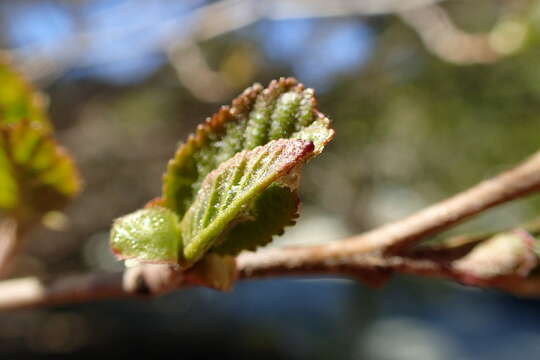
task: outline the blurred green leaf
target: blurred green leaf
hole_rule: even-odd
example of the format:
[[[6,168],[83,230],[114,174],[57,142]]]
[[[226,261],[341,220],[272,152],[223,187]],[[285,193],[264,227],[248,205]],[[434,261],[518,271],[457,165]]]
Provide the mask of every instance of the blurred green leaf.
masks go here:
[[[45,104],[43,96],[32,88],[18,72],[14,70],[7,59],[0,57],[0,125],[10,124],[15,123],[23,119],[41,124],[43,131],[49,132],[51,127],[46,115]]]
[[[110,242],[112,251],[120,258],[124,259],[135,258],[142,261],[160,263],[178,263],[178,256],[182,245],[178,218],[173,212],[165,208],[158,206],[154,206],[140,210],[122,217],[116,220],[112,229]]]
[[[48,211],[61,208],[69,198],[78,192],[80,184],[78,173],[70,157],[62,147],[58,145],[52,137],[52,128],[45,114],[44,102],[41,95],[33,90],[20,74],[13,70],[9,63],[0,57],[0,210],[10,214],[24,221],[38,217]]]
[[[146,208],[127,215],[116,220],[113,226],[111,236],[111,248],[120,259],[135,258],[141,261],[159,263],[180,263],[185,267],[191,266],[216,245],[222,243],[219,248],[222,254],[235,254],[241,250],[253,248],[270,240],[271,236],[260,236],[274,229],[277,223],[279,227],[284,216],[289,220],[290,211],[273,206],[282,203],[285,185],[274,185],[274,190],[263,197],[256,197],[274,182],[294,171],[311,155],[314,149],[313,143],[297,139],[279,139],[251,150],[245,150],[223,163],[206,177],[194,202],[180,222],[174,212],[155,203]],[[251,224],[262,215],[268,225],[259,233],[253,232],[249,226],[240,231],[232,231],[233,238],[224,234],[235,225],[246,221]],[[296,212],[296,201],[289,208]],[[265,212],[258,212],[259,207],[264,207]]]
[[[40,125],[25,120],[11,125],[7,125],[0,128],[0,190],[0,210],[14,212],[17,216],[30,218],[50,210],[57,209],[63,206],[70,197],[77,193],[80,183],[77,171],[70,157]]]
[[[295,220],[298,216],[298,208],[300,201],[298,197],[297,190],[278,183],[274,183],[266,190],[254,200],[250,211],[252,215],[247,221],[241,222],[224,234],[222,243],[213,248],[212,251],[221,254],[235,255],[243,250],[254,250],[259,246],[263,246],[271,241],[273,235],[281,235],[284,231],[285,226],[294,225]]]

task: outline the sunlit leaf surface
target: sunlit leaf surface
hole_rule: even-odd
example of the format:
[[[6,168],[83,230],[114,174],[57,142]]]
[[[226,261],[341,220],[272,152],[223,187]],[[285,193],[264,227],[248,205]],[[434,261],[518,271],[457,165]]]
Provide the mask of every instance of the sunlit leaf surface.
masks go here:
[[[115,221],[111,234],[111,247],[113,251],[121,259],[136,258],[141,261],[161,263],[177,263],[182,244],[180,234],[179,221],[176,215],[171,211],[162,207],[156,206],[137,211],[120,218]]]
[[[245,90],[242,95],[235,99],[230,107],[224,107],[198,127],[194,135],[190,136],[185,144],[181,145],[169,164],[164,179],[163,197],[167,206],[182,216],[191,205],[203,180],[208,173],[240,151],[262,145],[279,138],[297,138],[313,142],[315,146],[314,154],[319,154],[335,134],[330,125],[330,121],[316,109],[316,104],[313,89],[306,89],[293,78],[275,80],[265,89],[257,84]]]
[[[202,185],[193,204],[188,210],[181,223],[182,236],[184,245],[183,251],[185,259],[189,262],[194,262],[219,241],[219,237],[230,225],[257,217],[250,203],[256,196],[261,194],[267,187],[311,155],[314,147],[313,143],[296,139],[279,139],[249,151],[245,150],[239,153],[231,159],[225,162],[207,176]]]

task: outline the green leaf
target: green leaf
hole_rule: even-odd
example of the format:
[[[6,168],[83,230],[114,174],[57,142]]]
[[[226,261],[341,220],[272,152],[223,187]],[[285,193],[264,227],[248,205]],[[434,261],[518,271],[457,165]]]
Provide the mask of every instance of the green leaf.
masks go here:
[[[61,208],[67,200],[78,192],[80,183],[77,171],[70,157],[55,141],[39,123],[34,123],[24,120],[17,123],[0,127],[0,210],[13,213],[19,218],[33,218],[47,211]]]
[[[319,154],[334,135],[330,120],[317,110],[315,97],[313,89],[306,89],[294,79],[290,78],[274,81],[265,89],[257,84],[247,89],[227,107],[222,107],[219,112],[198,126],[197,130],[177,151],[174,158],[170,161],[164,178],[163,195],[164,204],[182,217],[193,202],[201,183],[208,173],[240,151],[262,145],[279,138],[294,138],[312,142],[314,146],[313,156]],[[293,224],[297,214],[299,200],[296,190],[298,179],[292,177],[286,186],[281,189],[274,188],[266,190],[269,194],[262,194],[253,206],[252,213],[265,215],[254,217],[251,221],[241,223],[223,237],[223,245],[215,251],[228,254],[234,254],[244,249],[254,249],[271,241],[273,235],[283,233],[284,227]],[[284,211],[269,211],[269,206]]]
[[[44,97],[33,89],[18,72],[14,70],[5,57],[0,57],[0,125],[12,124],[24,119],[31,122],[39,123],[45,132],[49,132],[52,129],[46,115]]]
[[[252,250],[271,241],[272,236],[283,233],[284,227],[293,224],[298,215],[298,195],[299,173],[301,165],[322,151],[324,147],[335,135],[329,120],[317,110],[313,89],[306,89],[293,78],[281,79],[273,82],[265,89],[257,84],[247,89],[230,106],[224,106],[213,116],[197,127],[195,134],[179,147],[174,157],[169,163],[163,179],[163,195],[148,206],[169,208],[181,220],[179,225],[158,224],[154,230],[158,237],[153,241],[152,229],[144,229],[138,236],[137,228],[141,215],[150,215],[149,209],[121,218],[115,222],[111,241],[113,249],[120,258],[134,257],[139,260],[155,262],[177,262],[185,268],[194,269],[209,256],[234,255],[243,250]],[[177,258],[171,255],[175,249],[179,250]],[[117,227],[130,229],[118,231]],[[178,226],[181,234],[175,234]]]
[[[221,254],[235,255],[244,250],[255,250],[257,247],[265,245],[272,240],[272,236],[276,234],[280,235],[284,232],[283,228],[287,225],[294,225],[295,220],[298,216],[298,207],[300,201],[297,194],[297,191],[286,186],[274,183],[269,188],[256,198],[251,210],[251,217],[245,221],[238,224],[225,234],[224,234],[222,243],[213,248],[212,251]]]
[[[312,89],[306,89],[294,79],[290,78],[274,81],[265,89],[257,84],[245,90],[242,95],[235,99],[230,107],[224,106],[213,116],[207,119],[204,124],[199,125],[196,131],[177,151],[174,158],[170,161],[164,178],[163,197],[166,206],[182,217],[193,202],[201,183],[208,173],[240,151],[262,145],[279,138],[296,138],[313,142],[315,147],[313,155],[319,154],[327,143],[334,137],[334,132],[328,119],[316,109],[316,100]]]
[[[136,211],[116,220],[112,229],[110,242],[112,251],[121,259],[135,258],[141,261],[159,263],[178,263],[178,258],[182,244],[178,217],[171,211],[163,207],[155,206]]]
[[[297,139],[279,139],[251,150],[245,150],[239,153],[231,159],[223,163],[208,175],[202,184],[195,200],[181,221],[181,230],[183,242],[183,254],[187,266],[200,259],[205,253],[222,240],[221,235],[234,224],[252,218],[257,215],[252,212],[252,201],[274,182],[307,159],[315,149],[313,143]]]

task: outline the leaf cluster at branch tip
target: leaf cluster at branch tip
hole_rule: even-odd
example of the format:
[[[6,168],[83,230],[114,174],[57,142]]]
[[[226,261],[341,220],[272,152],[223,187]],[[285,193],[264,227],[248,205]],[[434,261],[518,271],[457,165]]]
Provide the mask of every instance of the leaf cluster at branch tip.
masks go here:
[[[273,81],[266,89],[257,84],[247,89],[228,106],[224,106],[213,116],[207,119],[178,149],[163,178],[163,196],[145,209],[117,220],[113,228],[111,246],[120,258],[133,257],[143,261],[176,263],[187,269],[208,254],[234,255],[243,250],[252,250],[269,242],[274,235],[283,233],[284,227],[293,224],[297,216],[299,175],[302,164],[320,153],[335,134],[328,119],[317,110],[314,92],[290,77]],[[156,238],[152,241],[152,231],[145,227],[137,230],[141,225],[141,216],[155,217],[158,213],[168,219],[162,223],[162,229],[156,229]],[[171,261],[171,255],[175,250],[178,255]]]

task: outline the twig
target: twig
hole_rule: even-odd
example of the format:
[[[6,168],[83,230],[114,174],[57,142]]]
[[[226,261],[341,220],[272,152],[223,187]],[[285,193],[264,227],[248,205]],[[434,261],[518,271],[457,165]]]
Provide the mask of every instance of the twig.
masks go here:
[[[238,259],[237,265],[240,272],[240,278],[253,278],[317,273],[322,274],[345,275],[366,280],[364,276],[366,272],[370,275],[389,275],[389,272],[398,272],[408,274],[448,278],[468,285],[498,287],[500,278],[509,278],[523,280],[537,264],[536,257],[534,253],[533,238],[528,235],[524,239],[522,229],[514,232],[501,233],[471,248],[459,258],[443,260],[437,253],[437,249],[432,249],[429,258],[425,253],[423,257],[407,256],[385,256],[379,253],[359,253],[337,258],[329,257],[319,262],[313,262],[295,261],[295,251],[307,248],[277,248],[254,253],[244,253]],[[487,276],[479,275],[488,269],[493,271]],[[380,285],[384,280],[384,276],[375,279]],[[506,252],[498,254],[503,245]],[[520,272],[523,265],[527,266],[524,271]],[[442,253],[446,252],[446,248],[441,248]]]
[[[434,247],[420,256],[402,251],[416,244],[428,235],[441,231],[491,207],[526,195],[540,188],[540,151],[516,167],[455,196],[443,201],[402,220],[343,241],[335,241],[324,245],[267,249],[256,253],[243,253],[237,259],[238,279],[249,279],[272,276],[309,275],[330,275],[347,276],[362,280],[374,285],[381,285],[393,272],[446,278],[470,285],[498,288],[524,295],[540,295],[540,278],[527,276],[530,270],[538,265],[533,246],[533,239],[523,231],[502,238],[478,239],[464,243],[460,255],[449,258],[439,256],[438,252],[447,253],[450,246]],[[136,268],[130,268],[123,273],[80,275],[47,282],[36,279],[11,280],[0,283],[0,310],[109,298],[142,295],[156,295],[177,288],[198,284],[189,275],[166,265],[146,265]],[[501,245],[510,250],[501,252],[506,256],[496,258],[488,277],[478,270],[490,262],[493,254]],[[529,225],[528,230],[539,230],[540,225],[536,222]]]
[[[111,274],[96,274],[87,274],[68,276],[49,282],[36,278],[31,277],[13,280],[7,280],[0,283],[0,309],[12,309],[23,308],[38,305],[50,305],[66,303],[71,303],[109,298],[117,298],[126,297],[132,295],[123,289],[122,285],[123,273]]]
[[[491,232],[487,233],[455,236],[444,241],[431,244],[422,244],[407,252],[407,256],[417,259],[427,258],[436,261],[452,261],[461,258],[471,251],[476,245],[498,234],[497,232]],[[526,231],[532,236],[536,237],[540,235],[540,216],[532,221],[520,226],[520,228]]]
[[[414,245],[428,236],[446,229],[486,210],[495,206],[527,195],[540,189],[540,152],[537,152],[517,166],[491,179],[484,181],[477,185],[444,201],[440,202],[402,220],[382,227],[378,229],[353,238],[349,245],[353,249],[349,251],[363,251],[383,249],[387,252],[396,253]]]
[[[39,306],[46,306],[65,303],[83,302],[109,298],[121,298],[133,296],[158,295],[166,291],[155,284],[152,280],[160,277],[165,268],[155,265],[144,265],[143,267],[127,269],[124,273],[76,275],[60,278],[50,281],[46,281],[35,278],[27,278],[3,281],[0,285],[0,310],[4,311]],[[367,255],[350,258],[347,263],[335,264],[322,263],[317,265],[290,267],[283,267],[273,263],[273,258],[283,251],[287,254],[287,249],[277,249],[254,254],[243,254],[239,256],[238,261],[239,279],[254,279],[273,276],[303,276],[330,275],[345,276],[363,280],[372,285],[381,285],[395,271],[411,274],[453,278],[459,280],[459,276],[450,269],[441,264],[427,260],[412,260],[396,257],[385,259],[372,255]],[[184,279],[176,282],[178,288],[193,285]],[[181,273],[177,272],[178,278],[182,278]]]
[[[300,263],[308,265],[315,265],[324,262],[338,262],[353,255],[379,251],[390,253],[398,253],[416,244],[428,236],[444,230],[481,212],[499,204],[524,196],[540,189],[540,151],[516,167],[493,178],[485,181],[471,188],[448,199],[431,206],[404,219],[381,227],[366,233],[344,240],[318,246],[289,248],[272,257],[272,261],[285,267],[290,267]]]
[[[295,276],[311,276],[330,275],[343,276],[363,281],[373,286],[380,286],[394,273],[399,273],[448,279],[468,285],[497,288],[521,295],[540,296],[540,278],[534,277],[529,278],[518,274],[505,274],[484,279],[457,268],[456,263],[448,263],[426,259],[418,259],[396,256],[385,258],[380,255],[370,254],[361,254],[349,257],[339,262],[324,262],[309,265],[289,262],[287,266],[282,265],[281,259],[290,256],[290,248],[278,248],[255,253],[244,253],[237,258],[238,278],[246,280],[270,277]],[[75,275],[46,282],[36,278],[28,278],[4,281],[0,285],[0,311],[58,304],[93,301],[102,299],[119,298],[138,296],[155,296],[171,290],[189,287],[198,284],[182,273],[164,265],[145,265],[137,268],[131,268],[122,273]]]

